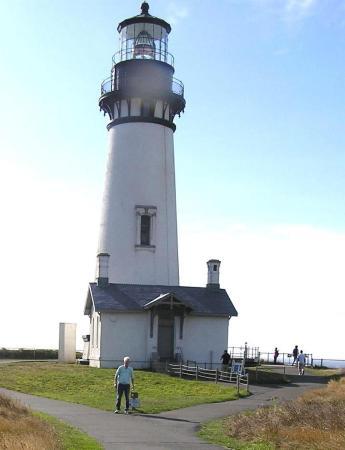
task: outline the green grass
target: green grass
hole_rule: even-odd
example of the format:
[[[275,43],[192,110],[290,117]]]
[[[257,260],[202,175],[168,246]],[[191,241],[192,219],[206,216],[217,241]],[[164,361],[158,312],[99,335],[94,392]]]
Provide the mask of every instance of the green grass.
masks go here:
[[[242,442],[234,438],[227,436],[226,433],[225,423],[224,419],[220,419],[208,422],[202,425],[201,429],[198,433],[199,437],[208,442],[213,444],[218,445],[234,450],[274,450],[275,447],[271,444],[266,442],[254,442],[248,443]]]
[[[0,386],[10,389],[35,395],[82,404],[109,411],[114,409],[114,389],[113,385],[114,369],[101,369],[78,365],[71,365],[48,362],[40,362],[4,364],[0,366]],[[135,370],[135,390],[139,392],[141,406],[138,411],[144,413],[156,413],[204,403],[219,402],[238,399],[236,388],[229,385],[185,380],[157,373]],[[240,390],[240,397],[247,396],[246,390]]]
[[[94,439],[88,435],[73,427],[53,417],[43,413],[35,413],[40,419],[50,424],[55,430],[60,444],[63,450],[102,450],[104,447]]]
[[[309,374],[319,376],[330,377],[339,376],[343,374],[342,369],[337,369],[317,368],[309,368],[309,367],[305,369],[305,374],[307,375]]]

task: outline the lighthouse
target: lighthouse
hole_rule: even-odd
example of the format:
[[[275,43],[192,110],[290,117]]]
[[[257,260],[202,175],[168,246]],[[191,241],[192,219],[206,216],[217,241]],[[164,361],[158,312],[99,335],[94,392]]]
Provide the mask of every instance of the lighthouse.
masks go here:
[[[185,109],[184,88],[182,82],[174,78],[174,58],[168,51],[168,38],[171,28],[167,22],[150,14],[148,3],[144,2],[139,15],[126,19],[119,24],[117,30],[120,36],[120,49],[112,58],[111,76],[102,83],[99,106],[107,117],[108,142],[109,150],[101,219],[96,278],[101,285],[104,281],[115,283],[179,285],[174,148],[174,118]]]
[[[89,284],[84,312],[90,319],[89,333],[83,336],[85,347],[82,357],[95,367],[116,367],[122,363],[123,355],[130,355],[134,367],[149,368],[155,363],[190,360],[210,365],[219,363],[219,351],[227,347],[229,321],[237,312],[226,291],[220,287],[219,276],[220,261],[216,259],[209,260],[207,283],[205,287],[180,286],[179,281],[174,152],[173,138],[176,127],[174,121],[185,109],[184,88],[182,82],[175,78],[174,58],[168,51],[168,38],[171,28],[167,22],[150,14],[148,3],[143,2],[140,14],[122,21],[117,27],[120,37],[120,49],[113,57],[110,75],[102,84],[99,105],[107,118],[109,149],[102,209],[95,281]]]

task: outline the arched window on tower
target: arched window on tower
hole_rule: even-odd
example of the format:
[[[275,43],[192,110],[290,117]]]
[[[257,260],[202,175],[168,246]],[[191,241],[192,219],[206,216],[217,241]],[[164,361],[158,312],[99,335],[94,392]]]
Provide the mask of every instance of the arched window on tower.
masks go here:
[[[153,59],[155,58],[155,45],[153,37],[146,31],[144,30],[139,33],[135,39],[134,44],[134,58]]]
[[[156,219],[157,207],[153,206],[136,205],[137,230],[136,237],[136,249],[150,249],[154,252],[155,246]]]

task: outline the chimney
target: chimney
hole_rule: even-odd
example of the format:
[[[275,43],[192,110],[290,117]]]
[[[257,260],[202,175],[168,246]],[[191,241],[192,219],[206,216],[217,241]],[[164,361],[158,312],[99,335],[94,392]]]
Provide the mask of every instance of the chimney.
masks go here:
[[[215,289],[219,289],[220,288],[219,279],[219,269],[221,262],[220,260],[212,259],[208,261],[207,260],[208,272],[207,288]]]
[[[99,253],[97,256],[97,270],[96,277],[97,285],[101,287],[105,287],[108,285],[109,281],[108,269],[109,267],[109,261],[110,255],[107,253]]]

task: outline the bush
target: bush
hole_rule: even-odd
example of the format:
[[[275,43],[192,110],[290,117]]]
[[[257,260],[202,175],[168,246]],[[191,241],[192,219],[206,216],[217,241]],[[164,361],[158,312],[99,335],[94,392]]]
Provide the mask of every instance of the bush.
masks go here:
[[[18,349],[12,349],[0,348],[0,359],[21,359],[25,360],[40,359],[58,359],[58,350],[46,349],[26,349],[22,348]]]

